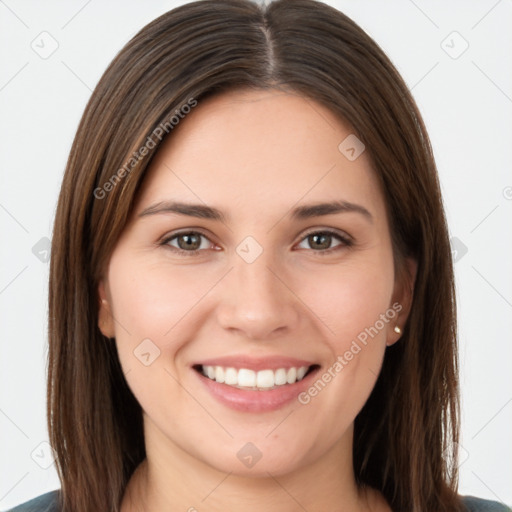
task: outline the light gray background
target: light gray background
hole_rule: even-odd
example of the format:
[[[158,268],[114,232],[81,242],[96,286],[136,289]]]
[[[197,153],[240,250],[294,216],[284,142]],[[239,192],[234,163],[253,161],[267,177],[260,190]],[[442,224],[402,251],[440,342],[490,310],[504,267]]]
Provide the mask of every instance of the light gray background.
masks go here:
[[[511,376],[512,284],[511,273],[512,251],[511,213],[512,209],[512,0],[411,1],[330,0],[331,4],[352,17],[383,47],[406,80],[420,106],[431,137],[440,174],[451,235],[455,240],[460,336],[461,387],[463,401],[460,494],[472,494],[512,504],[512,389]],[[2,454],[0,461],[0,509],[4,509],[59,486],[47,441],[45,401],[47,285],[48,265],[45,261],[45,238],[50,238],[56,199],[71,142],[88,97],[109,62],[138,29],[161,14],[184,1],[30,1],[0,0],[0,76],[1,148],[0,226],[2,231],[0,286],[1,372],[0,423]],[[59,47],[48,56],[53,44]]]

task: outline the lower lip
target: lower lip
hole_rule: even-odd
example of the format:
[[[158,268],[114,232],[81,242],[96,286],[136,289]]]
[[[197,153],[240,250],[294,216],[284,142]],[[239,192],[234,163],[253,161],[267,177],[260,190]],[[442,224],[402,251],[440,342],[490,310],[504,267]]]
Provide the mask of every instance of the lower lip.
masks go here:
[[[203,375],[199,372],[193,369],[192,370],[206,387],[209,392],[221,403],[235,410],[246,412],[267,412],[279,409],[296,399],[298,395],[311,385],[310,383],[320,368],[315,368],[300,381],[291,384],[283,385],[271,390],[244,390],[215,381]]]

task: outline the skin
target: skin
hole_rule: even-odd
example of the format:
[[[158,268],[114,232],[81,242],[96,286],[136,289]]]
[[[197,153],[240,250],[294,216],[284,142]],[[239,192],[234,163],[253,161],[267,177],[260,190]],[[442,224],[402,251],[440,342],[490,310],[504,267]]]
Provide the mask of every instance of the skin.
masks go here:
[[[116,245],[99,288],[101,303],[99,320],[102,333],[114,338],[127,382],[143,409],[147,457],[130,480],[122,504],[122,512],[141,510],[194,510],[295,511],[302,507],[311,512],[326,510],[391,510],[379,491],[356,486],[352,464],[353,423],[376,383],[386,348],[401,337],[392,328],[404,325],[409,311],[417,264],[408,260],[405,278],[394,274],[391,240],[383,196],[366,152],[351,162],[337,148],[352,131],[323,106],[292,92],[273,91],[234,91],[201,102],[173,131],[153,160],[128,225]],[[204,359],[235,354],[257,356],[284,355],[318,362],[322,373],[347,351],[357,335],[376,322],[397,301],[403,308],[306,406],[295,401],[273,412],[255,413],[235,411],[213,399],[190,366]],[[205,204],[220,209],[227,218],[224,222],[169,213],[138,216],[148,207],[167,200]],[[343,199],[368,209],[373,220],[357,212],[336,213],[303,220],[292,219],[289,211],[297,206]],[[173,252],[180,239],[158,244],[161,240],[187,228],[204,234],[195,256]],[[148,367],[134,357],[134,350],[147,337],[161,353]],[[264,252],[249,264],[235,250],[248,235],[255,239]],[[242,464],[236,454],[248,441],[254,444],[263,456],[251,469]],[[310,231],[321,232],[327,228],[354,240],[349,247],[334,236],[320,247],[307,237]]]

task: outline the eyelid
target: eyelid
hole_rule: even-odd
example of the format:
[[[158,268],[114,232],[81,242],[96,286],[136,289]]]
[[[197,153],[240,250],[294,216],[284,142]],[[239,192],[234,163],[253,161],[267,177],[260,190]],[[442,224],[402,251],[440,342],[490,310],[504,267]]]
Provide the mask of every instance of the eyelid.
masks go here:
[[[340,250],[352,247],[355,243],[354,239],[348,233],[332,228],[328,228],[314,227],[316,228],[311,228],[305,233],[300,238],[296,245],[302,243],[309,236],[313,234],[326,234],[337,239],[340,242],[339,245],[322,250],[306,249],[298,249],[301,250],[306,250],[311,252],[316,255],[325,256],[331,255]]]
[[[332,235],[336,236],[346,243],[354,243],[354,238],[344,231],[333,228],[319,227],[315,227],[313,228],[309,228],[305,233],[301,235],[300,241],[301,241],[308,236],[312,234],[321,233]]]
[[[204,233],[201,228],[183,228],[183,229],[167,234],[160,238],[156,245],[161,246],[166,246],[170,247],[173,252],[182,253],[186,254],[188,256],[200,255],[204,250],[204,249],[189,250],[189,251],[176,247],[169,245],[169,242],[180,236],[180,235],[193,234],[199,235],[209,241],[210,244],[215,245],[215,242],[211,240],[210,236]]]

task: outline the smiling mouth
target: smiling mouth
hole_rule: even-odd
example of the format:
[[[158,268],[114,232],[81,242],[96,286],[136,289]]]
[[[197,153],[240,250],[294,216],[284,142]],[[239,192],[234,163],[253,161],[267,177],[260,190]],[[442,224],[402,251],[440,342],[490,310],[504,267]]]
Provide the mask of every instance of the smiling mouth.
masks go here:
[[[309,366],[291,367],[274,369],[264,369],[257,371],[246,368],[239,368],[219,366],[201,365],[194,365],[192,368],[202,375],[215,382],[239,389],[255,391],[253,390],[266,391],[271,390],[294,384],[300,381],[320,367],[317,363]]]

